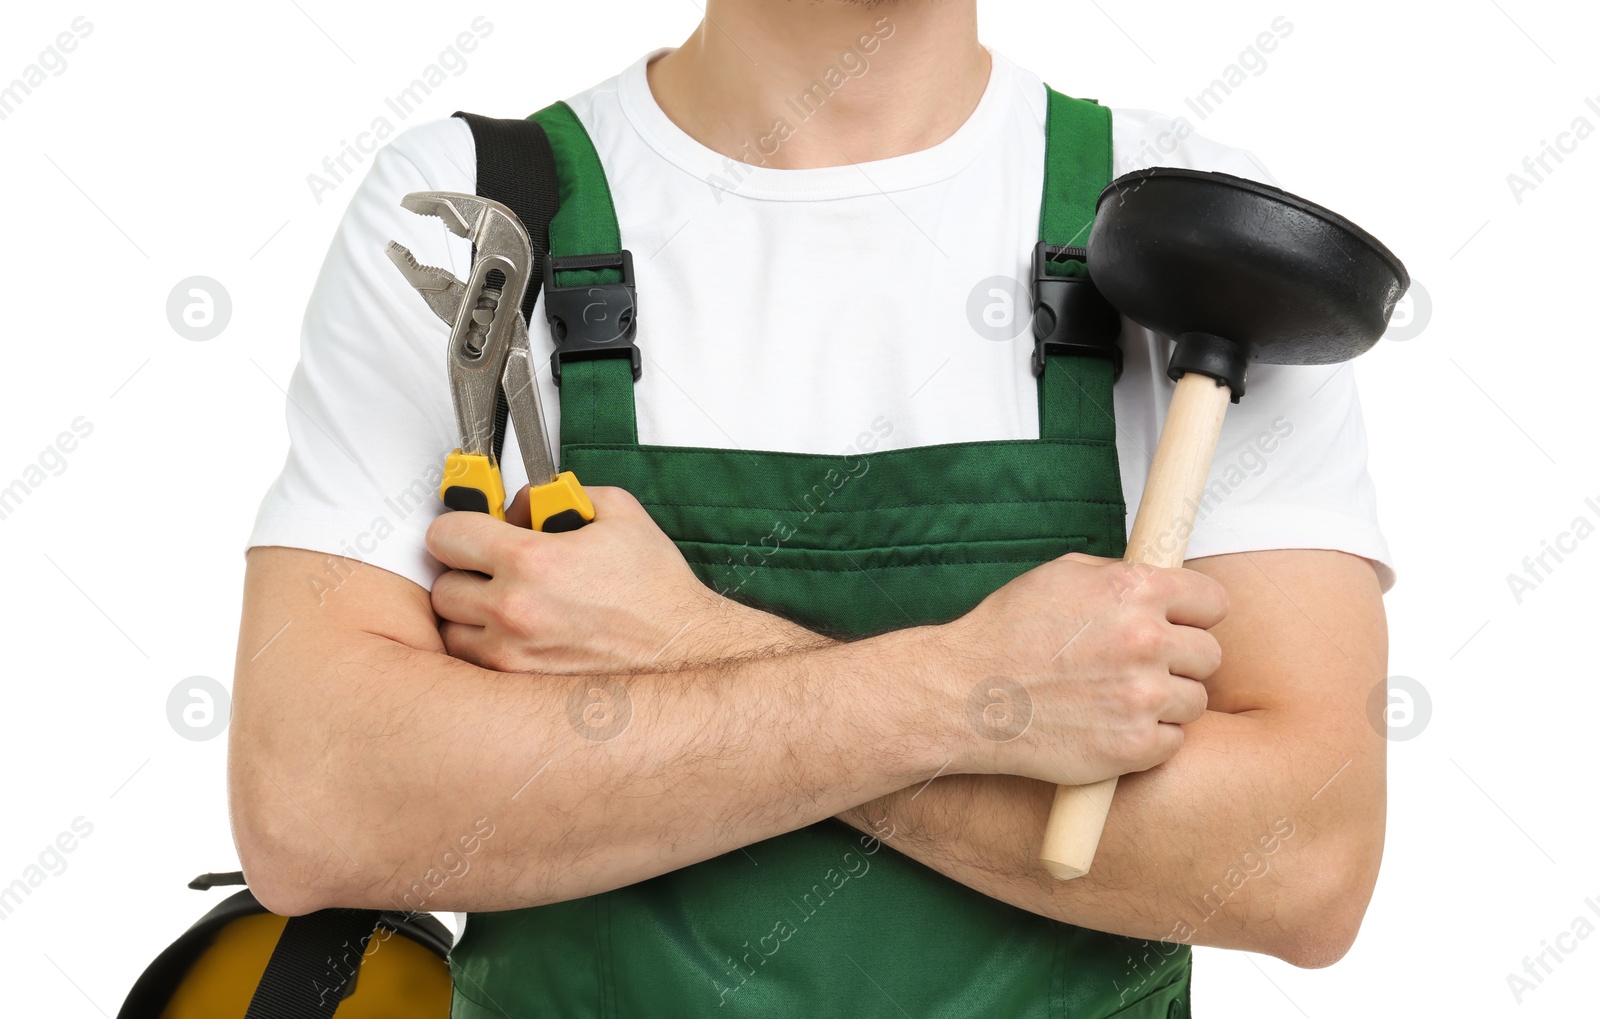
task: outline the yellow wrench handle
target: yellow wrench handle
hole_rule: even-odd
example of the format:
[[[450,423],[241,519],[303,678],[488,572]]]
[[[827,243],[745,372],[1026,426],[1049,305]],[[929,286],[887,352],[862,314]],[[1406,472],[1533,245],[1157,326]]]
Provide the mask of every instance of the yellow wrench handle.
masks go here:
[[[503,481],[498,467],[487,455],[465,453],[458,447],[447,458],[439,492],[442,500],[449,509],[486,513],[497,519],[504,520],[506,499]]]
[[[529,508],[533,531],[560,532],[578,529],[594,519],[595,512],[591,500],[573,473],[569,471],[559,474],[548,483],[530,488]]]

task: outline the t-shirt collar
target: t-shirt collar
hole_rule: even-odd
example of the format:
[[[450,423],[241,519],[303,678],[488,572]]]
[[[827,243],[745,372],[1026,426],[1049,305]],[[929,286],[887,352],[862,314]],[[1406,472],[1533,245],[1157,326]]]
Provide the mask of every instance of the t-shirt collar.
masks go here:
[[[712,186],[745,198],[761,200],[826,200],[905,190],[937,183],[956,174],[982,153],[1016,95],[1014,65],[991,48],[991,75],[979,102],[964,124],[950,137],[928,149],[884,159],[830,167],[806,169],[777,169],[727,157],[697,142],[668,118],[650,91],[646,71],[649,62],[672,50],[662,48],[645,55],[623,72],[618,81],[619,102],[627,120],[651,149],[682,171]],[[774,123],[781,118],[796,133],[805,130],[804,108],[797,97],[772,112]],[[749,160],[759,160],[763,147],[769,153],[782,144],[780,129],[749,141]],[[846,76],[840,90],[849,89],[852,79]]]

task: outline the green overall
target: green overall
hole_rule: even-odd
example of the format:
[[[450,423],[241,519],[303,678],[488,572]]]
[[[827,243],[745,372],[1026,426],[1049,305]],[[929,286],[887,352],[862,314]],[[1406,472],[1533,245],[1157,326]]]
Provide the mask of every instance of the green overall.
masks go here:
[[[1010,906],[957,883],[836,820],[829,820],[640,883],[574,901],[514,911],[473,914],[452,960],[455,1019],[633,1017],[997,1017],[1168,1019],[1188,1016],[1189,949],[1077,928]],[[561,382],[561,464],[589,484],[621,486],[640,499],[706,584],[821,632],[853,637],[956,618],[1017,575],[1070,551],[1117,557],[1125,547],[1125,520],[1112,413],[1113,364],[1104,357],[1051,353],[1038,380],[1040,439],[945,444],[850,456],[641,445],[637,440],[630,361],[613,357],[565,362]],[[1040,239],[1051,244],[1081,243],[1111,168],[1109,110],[1050,91]],[[622,245],[605,175],[585,130],[565,103],[536,113],[555,150],[561,204],[549,234],[555,256],[619,252]],[[559,287],[616,283],[615,269],[558,272]],[[1082,273],[1081,261],[1052,264],[1053,274]]]

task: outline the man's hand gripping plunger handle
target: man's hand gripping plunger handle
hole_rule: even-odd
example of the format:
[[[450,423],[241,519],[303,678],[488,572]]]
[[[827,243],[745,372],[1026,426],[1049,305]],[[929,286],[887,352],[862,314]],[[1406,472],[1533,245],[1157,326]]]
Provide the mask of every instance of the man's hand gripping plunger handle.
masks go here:
[[[1165,568],[1181,566],[1230,397],[1230,389],[1210,377],[1191,373],[1178,382],[1126,550],[1125,561]],[[1058,879],[1078,878],[1089,871],[1119,780],[1114,777],[1085,786],[1057,786],[1040,856],[1046,868]]]
[[[1220,173],[1157,167],[1120,176],[1101,194],[1086,250],[1096,285],[1113,307],[1140,324],[1177,341],[1167,374],[1177,382],[1126,552],[1127,561],[1168,568],[1182,565],[1227,406],[1244,395],[1248,364],[1325,365],[1346,361],[1368,350],[1382,335],[1410,280],[1402,263],[1379,241],[1336,213],[1274,187]],[[1118,784],[1115,778],[1087,786],[1058,788],[1040,857],[1053,876],[1065,880],[1088,873]]]

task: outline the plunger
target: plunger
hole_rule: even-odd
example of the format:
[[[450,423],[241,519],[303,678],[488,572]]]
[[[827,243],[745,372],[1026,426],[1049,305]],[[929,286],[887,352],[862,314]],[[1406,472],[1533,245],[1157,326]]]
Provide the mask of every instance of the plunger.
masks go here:
[[[1182,565],[1227,406],[1244,396],[1249,364],[1320,365],[1344,362],[1368,350],[1379,339],[1410,280],[1403,265],[1383,244],[1342,216],[1275,187],[1225,174],[1174,168],[1152,168],[1120,176],[1101,193],[1087,246],[1087,262],[1094,283],[1114,307],[1138,324],[1177,341],[1167,372],[1176,384],[1124,559],[1163,568]],[[1064,880],[1088,873],[1118,784],[1114,778],[1089,785],[1058,787],[1040,856],[1051,875]]]

